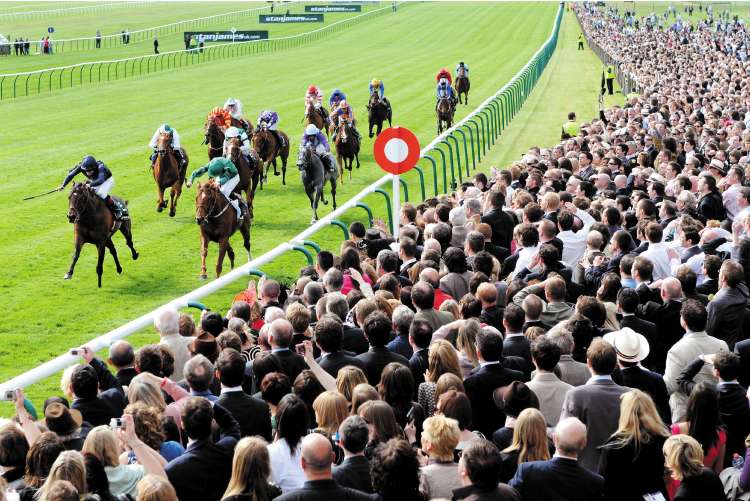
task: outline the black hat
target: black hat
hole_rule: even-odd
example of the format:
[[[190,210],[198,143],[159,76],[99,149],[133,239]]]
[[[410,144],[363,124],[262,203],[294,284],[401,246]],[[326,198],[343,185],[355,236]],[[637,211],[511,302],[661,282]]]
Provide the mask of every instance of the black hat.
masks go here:
[[[494,402],[498,409],[505,412],[506,415],[515,418],[525,409],[529,407],[539,409],[539,402],[538,398],[532,390],[525,384],[519,381],[513,381],[510,385],[498,388],[494,391],[493,396]]]

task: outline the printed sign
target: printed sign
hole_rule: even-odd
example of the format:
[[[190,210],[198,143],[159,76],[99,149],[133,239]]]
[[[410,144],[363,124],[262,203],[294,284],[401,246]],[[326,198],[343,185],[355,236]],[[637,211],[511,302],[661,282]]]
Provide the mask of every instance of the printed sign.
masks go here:
[[[53,32],[55,31],[53,27],[48,27],[48,30],[47,30],[49,34],[55,33]]]
[[[339,13],[362,12],[362,5],[350,5],[338,4],[336,5],[309,5],[305,6],[305,12]]]
[[[324,22],[324,14],[317,14],[309,13],[307,14],[299,14],[277,15],[259,15],[259,23],[297,23],[320,22]]]
[[[410,130],[403,127],[396,126],[385,129],[381,133],[376,139],[373,146],[374,157],[379,166],[385,171],[392,174],[397,175],[407,172],[415,166],[420,156],[420,147],[418,139]]]
[[[200,35],[203,35],[205,42],[243,42],[256,40],[269,39],[268,31],[208,31],[194,32],[184,32],[185,39],[190,36],[197,40]]]

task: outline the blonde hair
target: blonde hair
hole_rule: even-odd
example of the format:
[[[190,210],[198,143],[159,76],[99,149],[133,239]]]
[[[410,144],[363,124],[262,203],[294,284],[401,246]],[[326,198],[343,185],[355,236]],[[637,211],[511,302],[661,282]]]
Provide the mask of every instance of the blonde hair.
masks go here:
[[[286,309],[286,318],[291,323],[295,333],[304,333],[309,327],[311,316],[310,311],[303,305],[299,303],[293,303]]]
[[[431,445],[428,454],[438,460],[443,461],[453,461],[454,455],[454,451],[460,440],[460,429],[457,420],[443,416],[438,414],[426,419],[423,424],[422,441],[427,442]]]
[[[452,373],[460,377],[462,376],[459,365],[458,358],[456,351],[452,344],[445,340],[439,340],[429,346],[428,359],[428,377],[431,382],[436,382],[440,376],[446,373]]]
[[[462,378],[452,373],[445,373],[439,377],[436,383],[435,399],[439,398],[444,393],[450,390],[454,390],[465,393],[465,390]]]
[[[86,470],[83,455],[77,451],[62,451],[54,462],[44,483],[35,496],[35,500],[40,501],[48,501],[51,487],[56,481],[61,480],[69,481],[81,494],[87,492],[86,479]]]
[[[476,320],[472,319],[466,321],[459,327],[456,345],[459,351],[465,355],[474,367],[475,367],[479,364],[475,346],[476,344],[476,337],[481,327],[479,323]]]
[[[673,478],[681,481],[686,478],[692,477],[701,473],[704,467],[703,461],[704,455],[701,445],[693,438],[688,435],[682,434],[670,436],[665,442],[662,449],[665,457],[665,465],[671,470]]]
[[[350,409],[352,415],[356,415],[358,413],[360,406],[369,401],[380,400],[380,395],[376,389],[367,383],[366,382],[357,385],[352,389],[352,393]]]
[[[621,395],[620,414],[618,429],[614,434],[616,447],[621,448],[633,441],[637,451],[641,444],[649,444],[654,436],[668,437],[669,434],[650,396],[637,388]]]
[[[267,480],[270,476],[270,458],[266,442],[259,436],[241,438],[235,448],[232,466],[232,474],[226,491],[222,499],[235,495],[246,493],[248,489],[252,489],[251,499],[268,499],[268,484]]]
[[[72,375],[75,370],[80,364],[75,364],[66,368],[63,372],[61,376],[60,385],[60,389],[66,397],[71,398],[73,397],[71,386]]]
[[[332,435],[336,433],[340,425],[349,416],[347,400],[341,394],[336,391],[323,391],[313,402],[312,406],[315,412],[318,428]]]
[[[353,389],[358,385],[367,382],[367,378],[362,370],[355,366],[349,365],[339,369],[336,379],[336,383],[337,391],[342,394],[347,401],[351,401]]]
[[[137,490],[136,501],[178,501],[175,489],[169,481],[165,478],[150,474],[142,478],[137,485]]]
[[[544,417],[539,410],[532,408],[526,408],[519,415],[514,426],[513,439],[511,445],[502,451],[506,453],[518,451],[518,464],[531,461],[546,460],[550,458],[546,429],[546,422]]]
[[[446,300],[439,306],[439,311],[447,312],[451,314],[455,320],[460,320],[460,309],[457,301],[453,300]]]
[[[139,374],[133,378],[128,386],[127,393],[128,402],[131,404],[138,402],[144,403],[147,406],[156,408],[159,412],[163,412],[166,407],[166,403],[161,388],[154,384],[143,375]]]
[[[109,427],[101,425],[92,429],[87,436],[83,445],[81,453],[89,453],[93,455],[106,467],[114,467],[119,465],[119,451],[115,434]]]

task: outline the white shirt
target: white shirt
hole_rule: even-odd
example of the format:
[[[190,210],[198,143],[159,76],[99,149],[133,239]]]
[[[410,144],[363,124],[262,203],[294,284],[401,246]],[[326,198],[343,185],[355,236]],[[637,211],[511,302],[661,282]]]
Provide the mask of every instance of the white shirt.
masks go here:
[[[529,265],[533,256],[538,252],[538,245],[533,247],[522,247],[518,252],[518,259],[514,270],[514,274],[519,273],[521,270]]]
[[[595,221],[592,216],[585,211],[578,209],[575,214],[582,220],[584,225],[577,233],[570,230],[560,232],[557,236],[563,243],[562,257],[561,261],[570,267],[574,266],[584,255],[586,248],[586,242],[588,234],[588,230]]]
[[[722,196],[723,200],[723,204],[726,210],[729,219],[734,220],[736,216],[741,210],[738,204],[737,198],[737,194],[741,187],[742,186],[738,183],[732,185],[723,192]]]
[[[220,392],[222,395],[226,393],[236,392],[240,392],[244,390],[243,389],[242,386],[228,387],[221,385],[221,392]]]
[[[649,248],[641,255],[647,258],[653,263],[653,280],[656,281],[669,277],[672,273],[672,267],[676,262],[676,266],[680,266],[680,260],[676,258],[670,259],[669,255],[667,254],[668,244],[664,242],[660,242],[656,243],[649,243]]]
[[[301,488],[306,481],[306,477],[301,466],[301,442],[298,443],[293,455],[288,443],[285,439],[280,439],[268,445],[268,450],[270,459],[271,471],[270,481],[279,487],[284,493]]]

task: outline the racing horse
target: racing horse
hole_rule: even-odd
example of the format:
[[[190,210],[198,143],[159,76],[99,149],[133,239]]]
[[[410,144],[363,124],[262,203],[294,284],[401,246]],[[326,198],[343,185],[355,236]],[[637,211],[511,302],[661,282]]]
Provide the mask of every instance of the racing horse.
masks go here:
[[[333,203],[333,209],[337,209],[336,196],[336,178],[338,174],[335,165],[332,172],[325,169],[321,159],[315,154],[311,146],[307,146],[300,151],[300,156],[297,164],[300,169],[301,179],[306,193],[309,198],[313,215],[310,223],[315,223],[318,219],[317,209],[319,200],[325,205],[329,204],[324,196],[324,187],[326,182],[330,180]]]
[[[351,123],[343,120],[339,127],[337,136],[335,141],[341,184],[344,185],[344,169],[346,168],[349,172],[350,181],[352,177],[352,164],[356,158],[356,167],[360,168],[360,163],[358,158],[358,154],[360,149],[360,142],[353,130]]]
[[[436,113],[437,113],[437,132],[439,135],[442,131],[451,127],[454,113],[453,103],[449,97],[441,97],[438,102]]]
[[[204,128],[204,139],[203,144],[208,146],[208,157],[209,161],[214,158],[219,157],[223,155],[224,129],[229,120],[228,113],[221,109],[214,109],[208,116]]]
[[[83,245],[89,243],[97,246],[98,258],[96,269],[98,277],[98,288],[102,287],[103,262],[106,247],[114,259],[117,273],[122,273],[122,268],[119,261],[112,237],[118,230],[122,233],[131,252],[133,260],[137,260],[139,255],[133,245],[131,227],[131,221],[128,217],[115,225],[113,215],[105,203],[87,183],[74,183],[69,194],[69,205],[67,215],[69,222],[74,225],[74,239],[75,247],[69,269],[63,279],[71,279]],[[114,201],[122,206],[123,212],[127,215],[127,203],[121,199],[113,196]]]
[[[314,125],[320,130],[325,132],[327,137],[329,134],[328,128],[323,115],[321,111],[314,106],[313,102],[307,102],[305,109],[305,114],[303,118],[303,128],[310,124]]]
[[[240,138],[235,137],[228,140],[225,156],[230,159],[237,168],[240,180],[233,192],[241,196],[242,191],[245,192],[249,218],[253,218],[253,203],[255,191],[259,182],[262,169],[262,165],[256,151],[251,148],[249,153],[250,159],[250,164],[245,156],[241,152]]]
[[[169,208],[169,216],[174,218],[176,210],[176,204],[181,194],[182,185],[185,181],[186,173],[188,162],[188,156],[184,149],[181,149],[186,161],[184,166],[180,166],[171,145],[171,137],[169,133],[165,133],[160,135],[157,141],[157,157],[152,167],[152,174],[157,184],[158,192],[157,211],[160,212],[167,207],[167,203],[164,199],[164,191],[171,186]]]
[[[369,137],[373,138],[373,127],[377,126],[376,136],[381,133],[383,124],[386,119],[391,127],[392,112],[383,100],[379,96],[377,92],[373,92],[370,96],[367,107],[368,111],[369,133]]]
[[[468,95],[470,88],[470,82],[468,76],[463,75],[461,76],[457,76],[455,84],[455,88],[458,99],[459,104],[464,104],[468,105]],[[462,93],[464,96],[464,100],[462,103]]]
[[[237,222],[236,211],[221,193],[217,184],[213,180],[202,184],[198,183],[198,188],[196,196],[196,222],[200,227],[201,250],[201,273],[199,279],[207,280],[206,262],[209,242],[218,242],[219,252],[216,267],[216,276],[220,277],[225,254],[229,257],[231,267],[234,267],[234,261],[235,255],[229,240],[232,235],[239,229],[243,238],[243,243],[248,255],[248,260],[251,260],[250,227],[250,217],[246,217]]]
[[[277,141],[275,136],[268,130],[266,125],[262,124],[254,133],[252,139],[253,150],[256,151],[261,161],[261,169],[262,173],[261,182],[261,190],[267,181],[267,174],[271,165],[273,165],[275,177],[279,175],[277,168],[277,157],[281,158],[282,168],[282,185],[285,185],[285,177],[288,158],[290,150],[290,144],[288,136],[281,131],[277,131],[280,136],[284,139],[285,144],[282,149]]]

